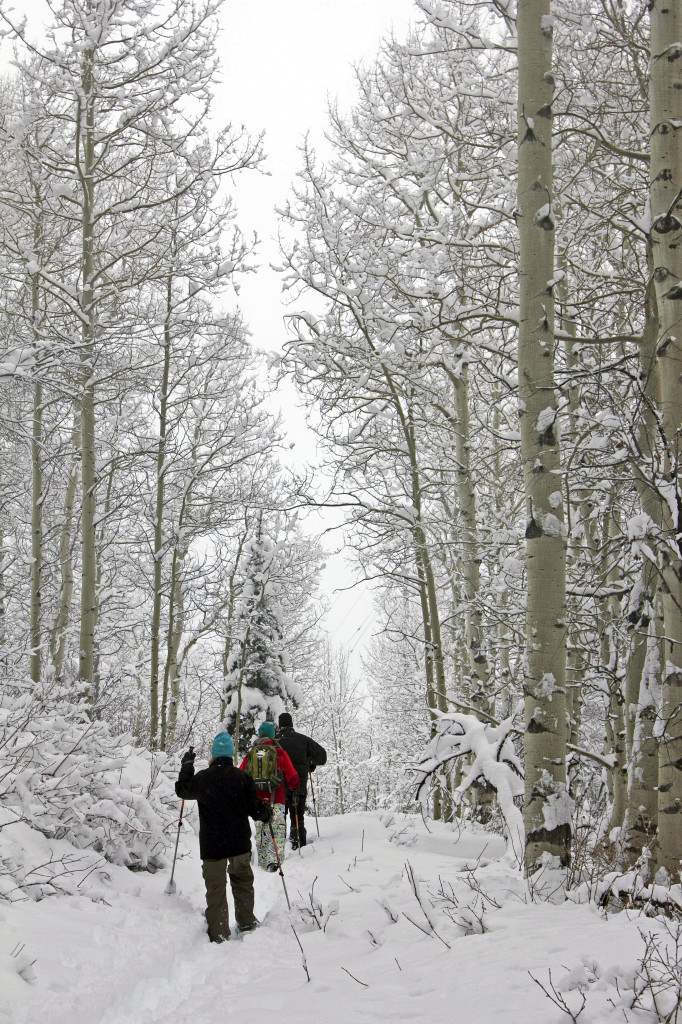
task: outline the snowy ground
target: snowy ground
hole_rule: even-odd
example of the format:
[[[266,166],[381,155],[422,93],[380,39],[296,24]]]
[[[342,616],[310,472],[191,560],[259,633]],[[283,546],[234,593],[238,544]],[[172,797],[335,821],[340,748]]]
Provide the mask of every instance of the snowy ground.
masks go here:
[[[579,1023],[650,1020],[629,1010],[633,978],[644,945],[639,932],[660,931],[662,923],[624,913],[606,916],[593,905],[531,900],[524,882],[505,857],[501,838],[430,823],[429,830],[419,819],[369,813],[320,820],[321,837],[301,852],[288,854],[283,870],[294,909],[288,914],[280,877],[256,871],[256,912],[264,926],[240,941],[211,946],[204,932],[202,882],[196,840],[192,837],[176,870],[177,894],[163,894],[169,872],[135,874],[115,867],[98,903],[82,896],[0,905],[0,1024],[182,1024],[234,1020],[242,1024],[262,1020],[263,1011],[277,1011],[280,1024],[395,1021],[494,1024],[550,1024],[571,1019],[548,1000],[528,972],[547,985],[549,976],[573,1008],[579,1008],[583,989],[588,1001]],[[466,867],[480,862],[475,876],[492,902],[472,890]],[[443,886],[459,905],[439,903],[437,892]],[[310,978],[308,982],[292,924],[302,945]],[[420,904],[409,878],[412,871],[422,897]],[[476,922],[484,906],[483,934]]]

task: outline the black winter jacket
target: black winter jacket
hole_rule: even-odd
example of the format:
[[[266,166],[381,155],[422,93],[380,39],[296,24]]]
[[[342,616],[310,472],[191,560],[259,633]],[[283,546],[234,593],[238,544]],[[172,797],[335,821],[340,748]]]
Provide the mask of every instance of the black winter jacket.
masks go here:
[[[308,773],[316,767],[323,766],[327,760],[326,750],[319,744],[306,735],[295,731],[292,727],[286,726],[279,728],[278,741],[289,757],[298,773],[300,792],[306,791]]]
[[[174,790],[181,799],[198,801],[200,825],[199,838],[201,859],[221,859],[246,853],[251,850],[251,830],[248,818],[263,821],[269,812],[267,805],[257,797],[253,778],[234,766],[230,758],[222,757],[214,760],[207,769],[199,771],[195,776],[193,762],[187,762],[182,765]]]

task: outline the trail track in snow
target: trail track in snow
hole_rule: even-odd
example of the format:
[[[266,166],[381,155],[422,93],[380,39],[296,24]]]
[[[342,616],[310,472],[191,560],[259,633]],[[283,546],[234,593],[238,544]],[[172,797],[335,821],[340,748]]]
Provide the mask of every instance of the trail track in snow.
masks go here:
[[[190,839],[191,854],[177,863],[177,894],[164,894],[168,872],[149,877],[114,868],[104,904],[74,897],[14,905],[2,911],[3,946],[25,943],[25,955],[36,960],[34,983],[12,975],[7,1010],[0,1004],[0,1024],[190,1024],[234,1021],[248,1024],[276,1011],[278,1024],[361,1024],[380,1021],[479,1024],[547,1024],[561,1017],[527,973],[546,978],[550,967],[555,978],[579,964],[586,954],[603,963],[632,962],[640,946],[637,930],[614,918],[605,921],[594,907],[527,903],[521,880],[502,858],[504,845],[499,837],[431,824],[429,833],[419,819],[377,814],[357,814],[320,820],[322,838],[299,853],[289,852],[283,869],[294,910],[288,913],[280,878],[256,869],[256,912],[263,926],[240,940],[211,945],[205,935],[203,885],[195,838]],[[486,933],[465,935],[464,928],[445,914],[436,897],[441,881],[451,886],[463,909],[473,896],[462,870],[478,861],[484,886],[502,905],[485,911]],[[438,934],[433,934],[408,881],[408,861],[425,897],[435,904],[429,913]],[[307,981],[292,923],[304,949],[311,980]]]

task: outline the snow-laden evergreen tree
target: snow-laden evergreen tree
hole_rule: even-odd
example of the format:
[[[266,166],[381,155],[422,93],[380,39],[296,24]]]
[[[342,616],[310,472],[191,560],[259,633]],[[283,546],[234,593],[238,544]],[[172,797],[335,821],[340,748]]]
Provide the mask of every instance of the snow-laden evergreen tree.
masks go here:
[[[237,757],[248,749],[259,724],[265,720],[274,721],[283,710],[299,705],[300,691],[288,673],[288,663],[283,632],[283,601],[287,599],[281,584],[275,577],[279,546],[268,534],[260,518],[254,537],[245,544],[243,560],[243,584],[235,619],[231,652],[228,660],[223,692],[224,702],[224,724],[234,738]]]

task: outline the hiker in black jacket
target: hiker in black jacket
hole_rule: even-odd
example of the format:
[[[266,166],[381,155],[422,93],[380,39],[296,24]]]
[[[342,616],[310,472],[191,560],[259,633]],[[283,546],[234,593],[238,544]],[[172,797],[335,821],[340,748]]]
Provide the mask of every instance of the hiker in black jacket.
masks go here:
[[[291,715],[285,712],[279,715],[278,722],[279,726],[278,741],[288,755],[299,776],[299,788],[295,791],[286,790],[286,807],[290,817],[290,839],[293,849],[306,845],[306,832],[304,817],[306,806],[308,773],[316,768],[325,764],[327,760],[326,749],[306,735],[295,731]]]
[[[211,760],[207,769],[194,773],[194,753],[191,748],[183,756],[179,777],[175,785],[176,794],[183,800],[197,800],[200,820],[199,841],[207,904],[205,914],[211,942],[224,942],[230,938],[229,915],[226,894],[226,871],[229,876],[235,907],[237,926],[240,932],[253,930],[258,923],[254,915],[254,877],[251,865],[251,830],[249,819],[268,821],[271,814],[271,808],[257,797],[255,785],[252,778],[233,765],[234,743],[228,733],[222,731],[213,739]]]

